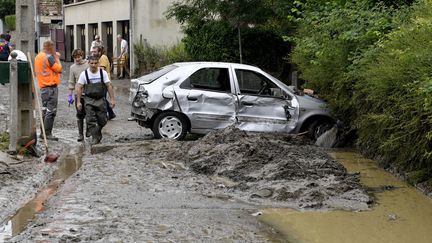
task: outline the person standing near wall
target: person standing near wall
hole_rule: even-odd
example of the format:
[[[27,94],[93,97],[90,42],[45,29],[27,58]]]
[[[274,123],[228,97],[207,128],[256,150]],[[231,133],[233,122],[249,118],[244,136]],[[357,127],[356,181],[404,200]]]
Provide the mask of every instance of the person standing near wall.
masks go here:
[[[106,71],[99,68],[99,58],[95,56],[89,56],[89,68],[83,72],[81,74],[76,86],[77,92],[77,110],[85,109],[87,126],[92,136],[92,145],[100,143],[102,136],[102,128],[107,124],[107,113],[104,98],[108,89],[111,105],[114,109],[115,105],[114,92]],[[85,93],[84,99],[85,103],[85,108],[81,102],[82,92]]]
[[[35,59],[35,68],[36,78],[38,81],[38,85],[41,90],[41,94],[43,115],[45,130],[47,138],[51,140],[57,141],[59,139],[52,135],[54,120],[56,115],[58,99],[58,88],[57,88],[61,81],[60,79],[60,75],[62,71],[62,66],[60,62],[60,53],[55,51],[55,46],[53,41],[48,40],[43,43],[43,51],[38,54]]]
[[[95,35],[95,37],[93,38],[95,38],[92,42],[90,48],[90,52],[92,51],[93,47],[102,46],[103,46],[103,42],[104,41],[100,40],[100,36],[99,35]]]
[[[75,89],[76,84],[82,72],[89,68],[88,61],[84,59],[85,53],[80,49],[75,49],[72,53],[72,57],[74,60],[74,64],[70,68],[69,78],[68,83],[68,100],[69,106],[73,104],[76,99],[77,101],[77,96],[76,93],[74,98],[73,93]],[[78,102],[75,102],[76,113],[78,129],[79,134],[77,141],[80,142],[84,140],[84,121],[86,113],[84,109],[78,110],[77,105]],[[81,99],[81,103],[84,105],[85,104],[84,99],[84,94]],[[86,136],[90,135],[86,131]]]
[[[128,47],[128,43],[125,39],[124,40],[120,34],[119,36],[118,34],[117,39],[120,44],[121,50],[120,54],[117,58],[118,68],[117,67],[118,77],[121,78],[125,78],[125,71],[127,74],[129,78],[130,76],[130,74],[128,66],[129,59],[129,55],[128,53],[129,49]]]

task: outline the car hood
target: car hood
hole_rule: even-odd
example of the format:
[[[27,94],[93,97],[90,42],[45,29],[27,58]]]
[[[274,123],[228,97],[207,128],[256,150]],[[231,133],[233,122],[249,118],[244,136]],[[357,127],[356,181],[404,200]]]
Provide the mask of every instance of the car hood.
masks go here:
[[[328,110],[327,104],[325,101],[312,97],[308,95],[296,95],[296,97],[299,103],[301,108],[308,109],[321,109]]]

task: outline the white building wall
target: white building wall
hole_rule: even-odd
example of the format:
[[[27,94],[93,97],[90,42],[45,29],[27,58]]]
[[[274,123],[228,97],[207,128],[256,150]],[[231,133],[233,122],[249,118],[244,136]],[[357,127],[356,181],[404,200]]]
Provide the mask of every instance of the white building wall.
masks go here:
[[[182,39],[183,35],[181,32],[180,25],[174,20],[167,20],[164,13],[175,0],[135,0],[134,17],[135,15],[134,24],[134,40],[137,41],[141,40],[146,40],[149,45],[168,46],[176,44]]]
[[[98,24],[98,34],[102,37],[102,41],[107,44],[102,29],[103,22],[112,22],[112,30],[113,56],[117,56],[120,48],[116,36],[121,33],[120,26],[120,21],[129,21],[132,13],[132,23],[129,23],[129,40],[131,63],[131,71],[134,71],[134,63],[133,44],[138,41],[142,40],[153,46],[170,46],[179,42],[183,36],[180,29],[180,25],[174,20],[167,20],[164,13],[175,0],[88,0],[81,2],[77,2],[72,4],[64,5],[64,27],[73,26],[73,30],[74,38],[73,42],[76,49],[78,46],[78,41],[79,35],[77,25],[85,25],[85,49],[88,53],[93,36],[89,36],[89,24]],[[132,1],[133,9],[129,7]]]
[[[113,43],[115,48],[117,44],[116,36],[117,30],[117,21],[122,21],[129,20],[129,0],[90,0],[67,5],[64,6],[64,26],[74,25],[74,46],[77,46],[77,39],[79,35],[75,26],[85,24],[86,32],[88,34],[88,24],[98,24],[98,35],[101,36],[102,26],[102,22],[113,22]],[[86,34],[86,52],[90,49],[89,43],[93,40],[93,36],[89,36]],[[108,40],[101,39],[106,44]]]

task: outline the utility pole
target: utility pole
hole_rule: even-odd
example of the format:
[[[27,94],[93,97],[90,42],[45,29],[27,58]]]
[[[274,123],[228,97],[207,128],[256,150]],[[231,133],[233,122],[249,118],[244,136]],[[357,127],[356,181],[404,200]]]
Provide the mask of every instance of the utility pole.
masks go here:
[[[34,87],[29,74],[29,66],[22,66],[26,63],[18,63],[16,59],[16,53],[11,53],[13,58],[10,64],[9,80],[11,85],[10,94],[11,105],[10,118],[10,137],[9,152],[16,152],[18,146],[26,144],[33,139],[36,138],[36,122],[34,114],[34,101],[32,93]],[[35,50],[35,39],[34,35],[35,31],[35,22],[34,18],[35,14],[35,0],[16,0],[16,38],[15,36],[17,49],[22,51],[25,53],[29,52],[34,54]]]
[[[16,56],[18,55],[12,51],[11,57],[12,55],[12,59],[10,62],[9,82],[10,84],[10,108],[9,131],[9,148],[8,148],[11,153],[15,153],[18,149],[18,145],[19,131],[20,129],[18,121],[18,113],[19,109],[18,102],[19,101],[18,94],[18,70]]]
[[[17,35],[13,38],[17,40],[16,43],[17,48],[25,53],[29,52],[34,55],[35,51],[35,19],[34,19],[37,0],[16,0],[16,27]]]

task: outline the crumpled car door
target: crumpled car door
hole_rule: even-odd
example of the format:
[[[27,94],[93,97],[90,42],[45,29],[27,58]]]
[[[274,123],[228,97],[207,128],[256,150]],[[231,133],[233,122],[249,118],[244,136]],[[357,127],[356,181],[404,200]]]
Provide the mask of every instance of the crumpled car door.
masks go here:
[[[273,82],[260,73],[249,70],[235,69],[237,83],[239,88],[236,114],[237,122],[237,127],[243,130],[257,132],[284,132],[288,133],[294,130],[297,122],[297,110],[295,106],[291,103],[297,101],[293,100],[289,100],[288,97],[284,96],[282,89]]]

